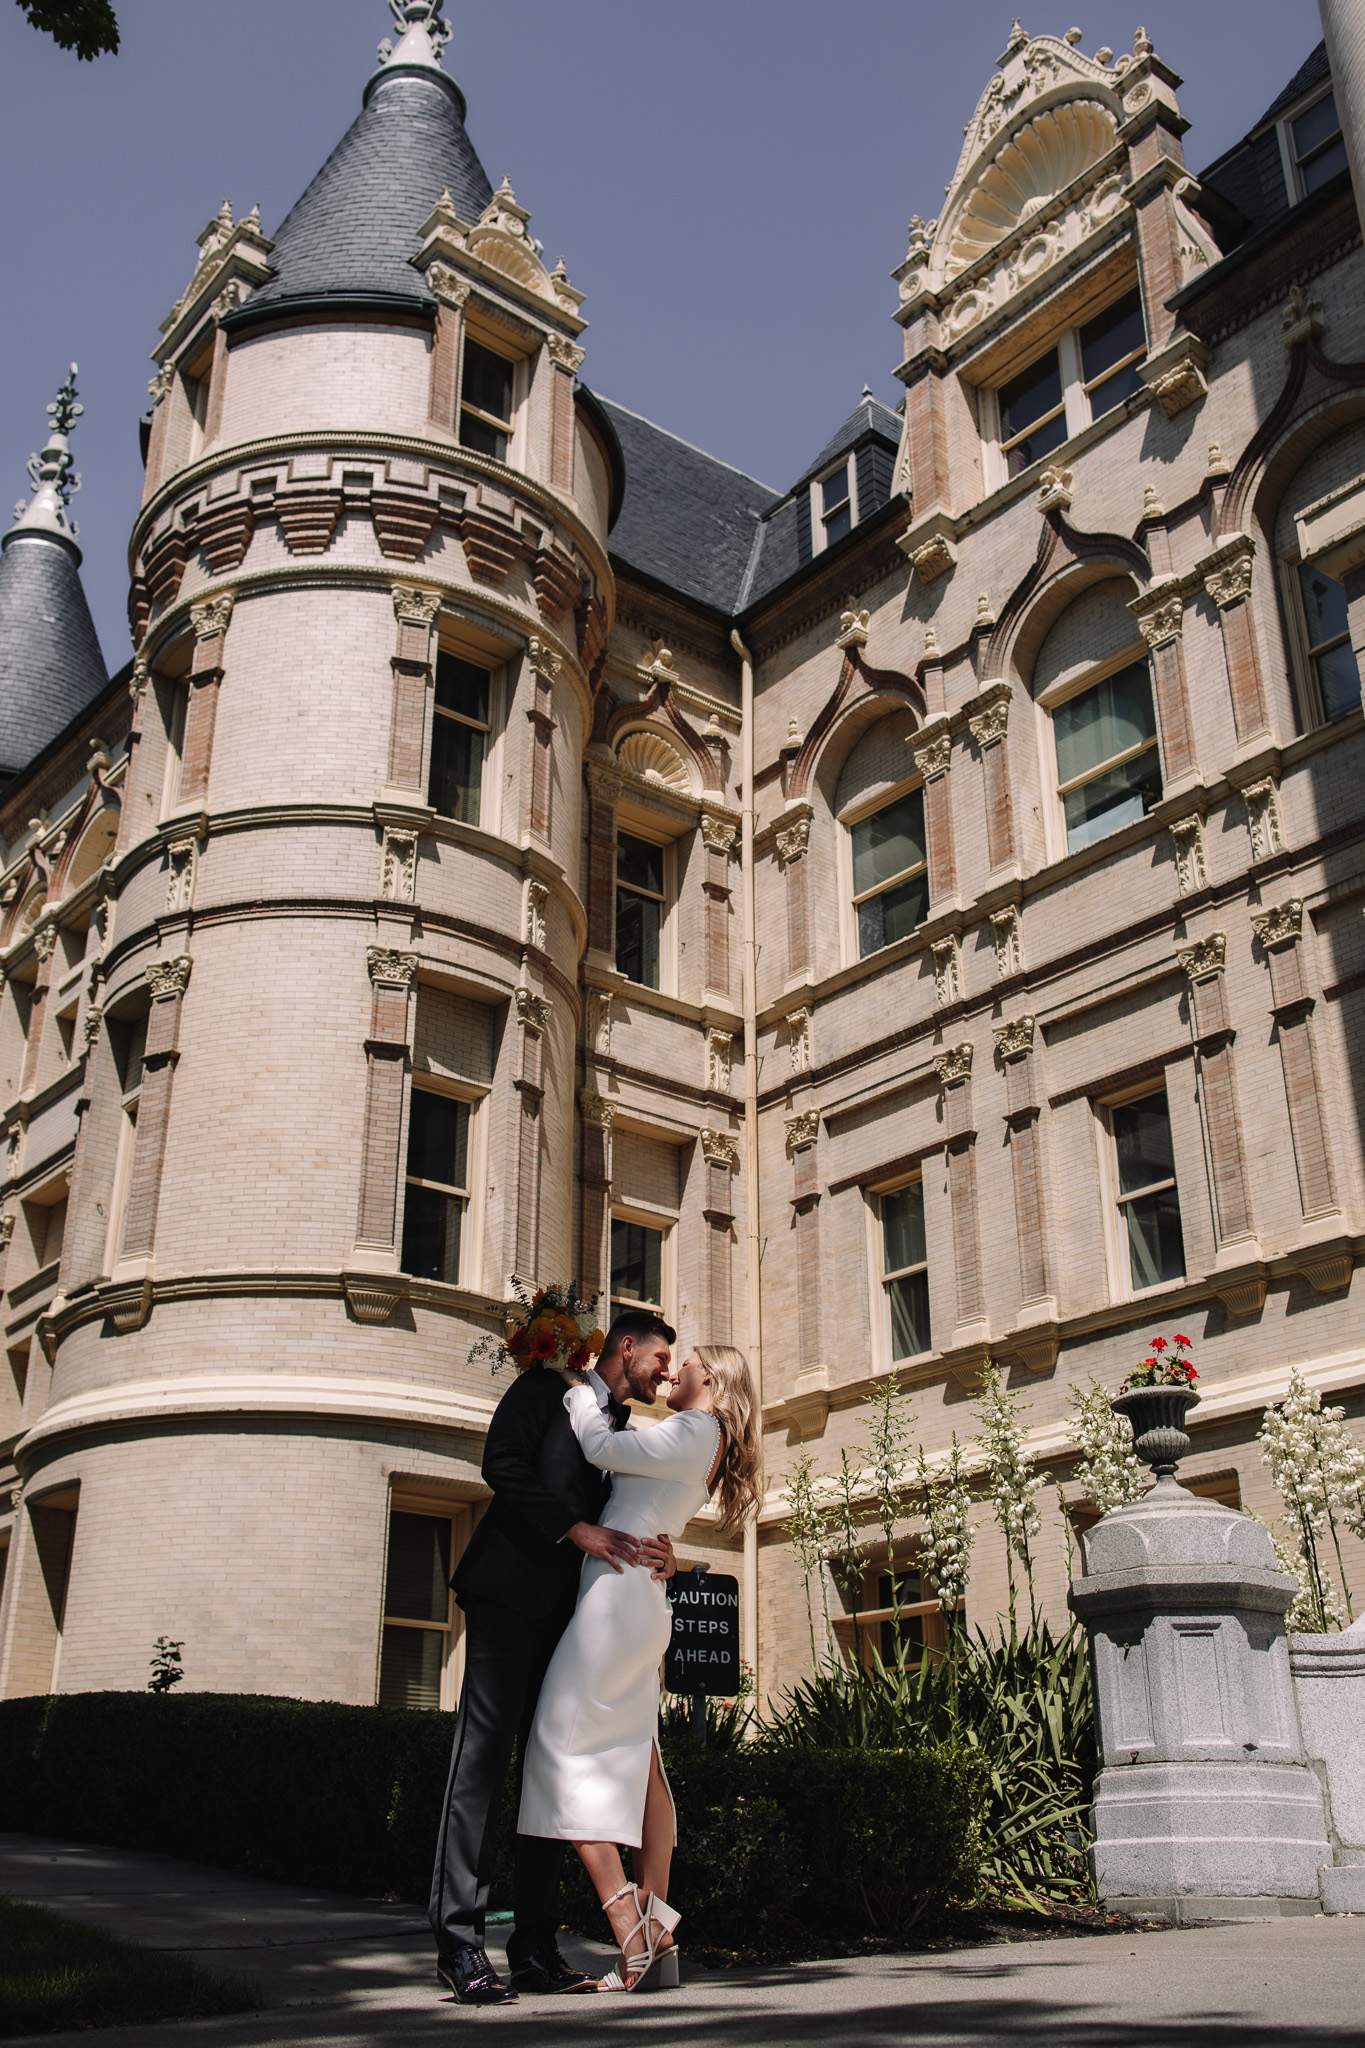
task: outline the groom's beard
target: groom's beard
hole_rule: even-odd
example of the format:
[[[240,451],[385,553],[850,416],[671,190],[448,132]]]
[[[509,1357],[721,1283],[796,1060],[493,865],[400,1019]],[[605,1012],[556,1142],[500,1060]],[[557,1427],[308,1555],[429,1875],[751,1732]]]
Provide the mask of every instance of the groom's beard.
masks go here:
[[[656,1376],[652,1368],[632,1365],[625,1368],[624,1375],[626,1380],[628,1397],[647,1404],[653,1403],[656,1397]]]

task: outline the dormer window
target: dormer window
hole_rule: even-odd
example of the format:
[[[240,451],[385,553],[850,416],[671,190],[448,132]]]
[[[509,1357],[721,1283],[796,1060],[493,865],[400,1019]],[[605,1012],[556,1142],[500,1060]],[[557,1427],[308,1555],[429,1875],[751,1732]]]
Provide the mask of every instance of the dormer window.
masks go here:
[[[515,370],[514,363],[470,337],[464,345],[460,416],[460,444],[505,463],[512,434]]]
[[[1063,333],[1055,345],[991,394],[982,394],[988,404],[994,398],[1003,478],[1021,473],[1143,387],[1139,366],[1147,349],[1140,294],[1135,288],[1080,326]]]
[[[1306,108],[1281,123],[1281,139],[1291,203],[1316,191],[1346,167],[1347,160],[1334,93],[1331,88]]]
[[[850,463],[846,461],[820,480],[817,487],[822,547],[827,547],[851,531],[854,519],[850,482]]]

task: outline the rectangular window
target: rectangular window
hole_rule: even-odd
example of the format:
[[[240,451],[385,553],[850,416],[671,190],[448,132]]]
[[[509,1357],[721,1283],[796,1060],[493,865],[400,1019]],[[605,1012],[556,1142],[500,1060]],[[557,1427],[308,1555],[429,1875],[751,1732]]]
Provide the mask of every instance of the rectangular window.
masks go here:
[[[616,872],[616,968],[630,980],[655,989],[661,988],[661,945],[665,908],[664,847],[623,833],[618,836]]]
[[[1146,815],[1161,797],[1162,786],[1155,715],[1146,660],[1133,663],[1059,705],[1053,715],[1060,793],[1065,815],[1068,851],[1076,850]]]
[[[1061,444],[1067,437],[1063,384],[1058,352],[1055,348],[1001,387],[998,393],[1001,443],[1009,475],[1017,474]]]
[[[449,1582],[453,1566],[452,1523],[450,1517],[396,1510],[390,1513],[379,1688],[379,1705],[434,1710],[442,1706],[442,1681],[449,1658],[454,1618]]]
[[[1300,198],[1317,190],[1346,167],[1347,160],[1334,93],[1330,91],[1288,123],[1289,148]]]
[[[946,1653],[950,1633],[959,1641],[966,1622],[965,1600],[960,1600],[955,1614],[945,1617],[927,1576],[914,1564],[897,1570],[894,1592],[891,1572],[876,1563],[865,1572],[860,1589],[860,1610],[854,1624],[852,1616],[836,1619],[836,1632],[848,1650],[854,1647],[853,1630],[856,1625],[858,1661],[867,1669],[874,1669],[878,1656],[885,1670],[917,1671],[926,1656],[935,1661]],[[897,1617],[899,1622],[899,1657],[897,1653]]]
[[[860,958],[911,935],[926,916],[928,903],[927,854],[922,790],[916,788],[852,827],[853,886]]]
[[[149,1016],[145,1014],[132,1020],[110,1019],[107,1032],[120,1078],[122,1115],[120,1124],[105,1254],[105,1272],[112,1273],[122,1246],[132,1172]]]
[[[853,519],[850,485],[850,465],[846,462],[820,482],[820,510],[825,546],[830,545],[851,531]]]
[[[464,345],[460,418],[460,442],[464,446],[505,463],[510,441],[513,412],[514,364],[470,337]]]
[[[1139,289],[1132,289],[1077,328],[1065,330],[1052,348],[995,390],[995,403],[998,416],[999,482],[1025,471],[1094,421],[1145,388],[1139,369],[1146,352],[1145,325]]]
[[[1138,366],[1147,349],[1140,293],[1135,289],[1078,329],[1082,378],[1092,420],[1144,387]]]
[[[437,654],[428,801],[438,814],[472,825],[480,824],[483,767],[488,738],[491,676],[485,668],[442,650]]]
[[[664,1231],[614,1216],[611,1223],[610,1299],[612,1316],[643,1304],[662,1309]]]
[[[882,1287],[885,1299],[891,1358],[896,1362],[931,1350],[931,1341],[923,1189],[921,1180],[881,1196],[879,1202],[882,1243]]]
[[[1121,1232],[1126,1246],[1129,1274],[1134,1291],[1183,1278],[1185,1271],[1182,1229],[1167,1095],[1163,1089],[1111,1108],[1109,1115],[1115,1155]]]
[[[1324,718],[1329,722],[1360,706],[1361,686],[1357,661],[1350,639],[1347,595],[1342,585],[1325,574],[1316,564],[1301,564],[1298,571],[1309,650],[1309,661],[1321,695]]]
[[[471,1103],[414,1082],[410,1104],[401,1270],[424,1278],[458,1285],[461,1275],[461,1249],[468,1201]]]

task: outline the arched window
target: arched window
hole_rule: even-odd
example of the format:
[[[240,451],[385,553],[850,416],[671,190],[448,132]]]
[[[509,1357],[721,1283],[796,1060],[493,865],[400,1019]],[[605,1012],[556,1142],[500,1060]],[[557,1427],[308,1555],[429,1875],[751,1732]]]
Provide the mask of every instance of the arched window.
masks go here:
[[[1048,715],[1051,733],[1055,831],[1062,851],[1073,852],[1144,817],[1162,797],[1162,780],[1155,710],[1146,650],[1126,601],[1134,594],[1129,579],[1114,576],[1090,588],[1063,613],[1045,638],[1034,666],[1034,697]]]
[[[835,805],[847,847],[845,879],[847,957],[862,958],[911,936],[926,917],[928,906],[928,873],[924,799],[909,743],[915,728],[913,714],[908,709],[894,711],[874,724],[855,745],[839,777]]]
[[[1275,523],[1275,542],[1301,725],[1306,729],[1339,719],[1361,706],[1361,677],[1349,634],[1347,594],[1336,574],[1331,544],[1344,528],[1359,523],[1360,475],[1365,463],[1365,424],[1357,423],[1340,430],[1302,464],[1285,493]]]

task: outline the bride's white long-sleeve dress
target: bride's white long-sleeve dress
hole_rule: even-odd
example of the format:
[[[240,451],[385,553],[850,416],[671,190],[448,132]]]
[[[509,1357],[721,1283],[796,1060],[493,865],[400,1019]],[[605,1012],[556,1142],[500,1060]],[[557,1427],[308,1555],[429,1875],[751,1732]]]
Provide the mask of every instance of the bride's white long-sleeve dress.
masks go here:
[[[518,1832],[570,1841],[594,1840],[639,1847],[652,1751],[657,1743],[660,1662],[673,1627],[664,1586],[642,1564],[617,1573],[608,1562],[590,1557],[584,1562],[576,1610],[552,1657],[541,1691],[525,1759]],[[601,1525],[636,1536],[679,1535],[708,1498],[708,1481],[720,1440],[719,1424],[709,1411],[685,1410],[645,1429],[612,1430],[590,1387],[576,1386],[564,1397],[570,1420],[588,1462],[615,1475]]]

